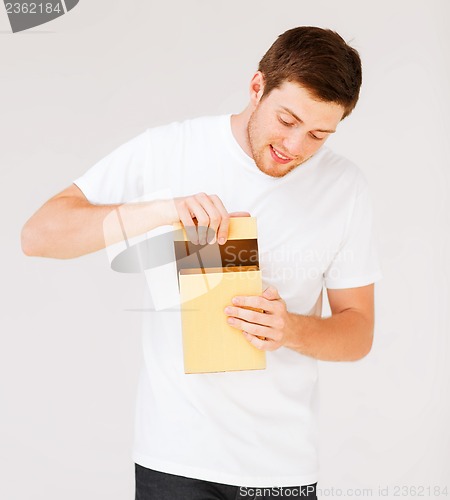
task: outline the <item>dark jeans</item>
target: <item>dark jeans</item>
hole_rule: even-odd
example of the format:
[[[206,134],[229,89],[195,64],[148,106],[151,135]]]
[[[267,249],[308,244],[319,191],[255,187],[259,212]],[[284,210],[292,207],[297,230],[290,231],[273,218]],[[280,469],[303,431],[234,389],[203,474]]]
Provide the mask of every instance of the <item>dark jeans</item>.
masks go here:
[[[306,499],[317,500],[316,491],[316,484],[301,486],[265,488],[233,486],[159,472],[135,464],[136,486],[136,493],[135,500],[232,500],[245,499],[249,500],[284,499]]]

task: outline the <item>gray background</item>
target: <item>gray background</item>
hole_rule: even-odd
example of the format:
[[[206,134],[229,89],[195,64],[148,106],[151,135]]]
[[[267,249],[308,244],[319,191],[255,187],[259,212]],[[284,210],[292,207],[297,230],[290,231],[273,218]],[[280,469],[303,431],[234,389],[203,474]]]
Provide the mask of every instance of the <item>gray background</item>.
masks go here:
[[[131,457],[135,388],[141,360],[139,308],[144,284],[142,277],[112,273],[104,251],[74,260],[62,261],[23,257],[18,239],[23,222],[44,202],[114,148],[150,126],[197,115],[240,111],[247,102],[247,87],[257,62],[278,34],[299,24],[335,28],[360,51],[364,64],[364,83],[360,104],[329,144],[359,164],[369,179],[375,207],[377,239],[384,277],[377,287],[377,320],[374,345],[369,357],[354,363],[321,363],[321,498],[363,495],[355,489],[372,488],[371,498],[394,498],[394,486],[450,486],[449,379],[449,153],[450,79],[448,22],[450,5],[446,0],[362,2],[358,0],[322,1],[178,1],[84,0],[70,13],[30,32],[11,34],[6,15],[0,8],[1,55],[0,172],[2,243],[0,374],[0,498],[11,500],[121,500],[133,497],[134,481]],[[378,487],[390,487],[388,496],[379,497]]]

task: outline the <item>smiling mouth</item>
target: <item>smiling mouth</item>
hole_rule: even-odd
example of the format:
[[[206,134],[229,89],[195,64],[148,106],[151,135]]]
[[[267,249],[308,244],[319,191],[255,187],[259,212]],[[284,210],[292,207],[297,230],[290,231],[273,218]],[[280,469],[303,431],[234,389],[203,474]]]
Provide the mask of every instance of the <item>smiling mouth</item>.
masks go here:
[[[278,163],[287,163],[293,160],[291,158],[284,155],[273,147],[274,146],[270,145],[270,148],[272,156]]]

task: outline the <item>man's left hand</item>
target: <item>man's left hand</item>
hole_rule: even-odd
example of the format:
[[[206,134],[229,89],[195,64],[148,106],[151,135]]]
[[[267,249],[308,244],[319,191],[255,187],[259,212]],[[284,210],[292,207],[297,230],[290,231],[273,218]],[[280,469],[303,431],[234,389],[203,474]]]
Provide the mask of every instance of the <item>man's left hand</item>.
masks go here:
[[[245,337],[252,345],[261,350],[269,351],[273,351],[287,344],[293,336],[293,322],[290,313],[287,311],[285,302],[280,296],[276,288],[270,286],[263,292],[262,296],[237,296],[232,299],[232,306],[227,306],[224,312],[228,317],[227,321],[229,325],[241,331]]]

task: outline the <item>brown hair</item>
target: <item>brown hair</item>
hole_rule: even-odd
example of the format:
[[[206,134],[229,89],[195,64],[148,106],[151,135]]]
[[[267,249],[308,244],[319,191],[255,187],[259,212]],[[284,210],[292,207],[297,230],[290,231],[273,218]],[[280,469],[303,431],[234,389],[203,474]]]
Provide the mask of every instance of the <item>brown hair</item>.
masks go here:
[[[258,70],[262,72],[265,80],[265,85],[263,97],[268,95],[272,90],[279,87],[286,81],[297,83],[309,90],[315,98],[324,101],[333,102],[343,106],[345,110],[343,118],[349,115],[357,103],[362,79],[361,61],[358,52],[347,44],[340,35],[333,31],[316,27],[301,26],[291,29],[280,35],[260,61]]]

